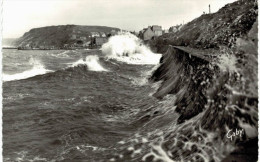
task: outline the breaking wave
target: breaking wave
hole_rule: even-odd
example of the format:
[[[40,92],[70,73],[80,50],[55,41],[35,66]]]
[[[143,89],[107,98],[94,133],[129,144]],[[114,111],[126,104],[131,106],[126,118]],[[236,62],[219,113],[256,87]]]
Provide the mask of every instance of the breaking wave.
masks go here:
[[[29,64],[34,66],[29,70],[19,73],[13,74],[7,74],[3,73],[3,77],[2,80],[4,81],[8,81],[19,80],[29,78],[37,75],[41,75],[45,74],[49,72],[53,72],[51,70],[45,69],[44,64],[43,66],[39,60],[36,60],[32,58],[29,60]]]
[[[150,49],[143,44],[141,40],[134,35],[130,33],[121,33],[121,34],[111,37],[108,42],[103,45],[101,49],[103,54],[109,59],[114,59],[118,61],[125,62],[129,64],[158,64],[161,57],[161,54],[157,54],[153,53]]]
[[[218,61],[217,64],[221,71],[226,72],[236,72],[237,70],[236,66],[237,60],[235,56],[233,55],[223,54],[218,57]]]
[[[99,57],[96,55],[91,55],[87,56],[85,59],[81,59],[77,61],[70,66],[75,67],[79,65],[87,65],[88,69],[88,70],[93,71],[109,71],[103,67],[100,63],[99,61]]]

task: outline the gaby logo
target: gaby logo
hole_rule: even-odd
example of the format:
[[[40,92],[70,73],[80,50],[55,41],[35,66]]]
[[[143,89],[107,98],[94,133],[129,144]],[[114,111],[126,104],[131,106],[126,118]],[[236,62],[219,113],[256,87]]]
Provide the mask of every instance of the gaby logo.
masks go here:
[[[237,136],[243,137],[242,136],[242,135],[244,131],[242,128],[241,130],[236,128],[234,132],[232,129],[227,132],[226,137],[230,139],[232,142],[233,138],[235,138]]]

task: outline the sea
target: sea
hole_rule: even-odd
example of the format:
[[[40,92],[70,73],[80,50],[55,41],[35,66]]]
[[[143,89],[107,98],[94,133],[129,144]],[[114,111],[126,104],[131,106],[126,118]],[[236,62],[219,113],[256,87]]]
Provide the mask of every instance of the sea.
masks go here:
[[[225,146],[220,143],[209,144],[214,139],[214,132],[200,132],[199,138],[191,142],[185,137],[185,130],[192,130],[192,123],[200,118],[200,114],[182,125],[177,125],[177,119],[179,115],[175,110],[175,95],[168,95],[159,100],[153,96],[161,83],[152,83],[149,79],[160,63],[161,54],[153,53],[135,37],[131,35],[116,36],[99,49],[61,50],[27,50],[3,49],[3,158],[5,162],[11,162],[15,161],[22,162],[54,162],[58,161],[75,162],[79,161],[94,162],[120,161],[124,162],[131,161],[155,161],[159,162],[188,161],[220,161],[224,156],[222,150],[231,150],[231,146]],[[188,148],[189,152],[181,152],[181,148]],[[173,160],[172,156],[179,157]],[[203,139],[205,143],[198,142]]]

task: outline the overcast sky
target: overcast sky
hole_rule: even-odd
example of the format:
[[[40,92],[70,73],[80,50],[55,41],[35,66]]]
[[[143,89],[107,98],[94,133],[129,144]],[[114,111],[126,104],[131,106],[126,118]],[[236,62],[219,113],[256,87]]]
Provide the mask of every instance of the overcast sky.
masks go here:
[[[211,11],[214,12],[228,3],[234,2],[236,0],[4,0],[3,11],[3,38],[17,38],[21,36],[32,28],[54,25],[64,25],[68,24],[85,25],[98,25],[116,27],[128,30],[134,30],[138,31],[149,25],[161,25],[165,29],[169,28],[169,27],[183,22],[186,23],[199,16],[204,12],[202,11],[208,12],[208,5],[211,4]]]

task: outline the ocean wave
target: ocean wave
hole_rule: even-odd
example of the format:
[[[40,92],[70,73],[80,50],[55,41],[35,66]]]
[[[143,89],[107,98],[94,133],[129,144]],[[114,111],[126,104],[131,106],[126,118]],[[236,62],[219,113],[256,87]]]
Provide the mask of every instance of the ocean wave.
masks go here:
[[[142,44],[141,40],[132,34],[128,33],[121,33],[121,34],[111,37],[108,42],[103,45],[101,49],[103,54],[109,59],[113,59],[130,64],[158,64],[161,57],[161,54],[156,54],[152,52],[149,48]]]
[[[145,71],[142,71],[140,77],[130,77],[131,81],[132,79],[131,83],[136,86],[144,86],[149,84],[149,79],[152,75],[152,74],[159,66],[159,64],[154,66],[149,70]]]
[[[88,70],[93,71],[109,71],[103,67],[100,63],[99,61],[99,57],[96,55],[91,55],[87,56],[85,59],[81,59],[73,63],[72,64],[70,67],[75,67],[81,65],[87,65],[88,69]]]
[[[30,70],[24,71],[20,73],[12,74],[7,74],[3,73],[2,80],[4,81],[8,81],[19,80],[29,78],[37,75],[41,75],[45,74],[49,72],[52,72],[52,70],[45,69],[44,65],[41,64],[40,61],[36,60],[32,58],[29,60],[29,64],[33,65],[33,66]]]
[[[4,82],[9,81],[25,79],[33,77],[38,75],[42,75],[50,72],[54,72],[56,71],[46,69],[44,65],[38,60],[32,58],[29,60],[29,64],[32,65],[32,68],[28,70],[24,71],[20,73],[13,74],[9,74],[3,73],[3,75],[2,79]],[[86,65],[89,71],[109,71],[102,66],[99,61],[99,57],[95,55],[90,55],[85,58],[86,59],[81,59],[75,62],[71,63],[68,64],[70,65],[62,70],[65,70],[69,68],[76,67],[80,65]]]
[[[65,52],[57,53],[59,54],[53,53],[49,54],[54,57],[61,58],[68,58],[71,56],[69,54],[73,52],[74,51],[63,51]]]
[[[229,53],[225,53],[218,56],[217,64],[221,71],[224,72],[228,72],[233,73],[238,71],[237,67],[236,66],[237,62],[237,58],[233,55],[227,54]]]

